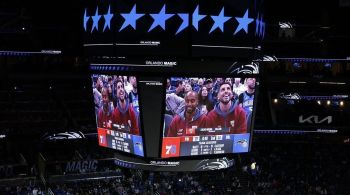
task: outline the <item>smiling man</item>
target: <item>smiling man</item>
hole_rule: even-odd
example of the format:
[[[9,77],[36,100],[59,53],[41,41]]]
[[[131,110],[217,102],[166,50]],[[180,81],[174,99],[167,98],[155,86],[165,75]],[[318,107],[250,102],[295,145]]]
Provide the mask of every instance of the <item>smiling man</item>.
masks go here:
[[[126,93],[123,82],[121,80],[117,80],[115,83],[117,102],[112,116],[113,126],[119,130],[128,133],[136,135],[139,135],[140,133],[138,126],[137,120],[137,116],[131,104],[130,105],[127,96],[126,98]]]
[[[225,133],[234,134],[247,133],[247,126],[245,113],[243,109],[237,103],[232,101],[233,97],[232,87],[230,83],[225,82],[220,85],[219,90],[217,96],[218,102],[213,110],[208,113],[207,120],[208,123],[207,126],[212,128],[216,128],[217,131],[212,131],[208,134],[227,134]]]
[[[190,91],[186,93],[185,98],[185,110],[179,114],[175,116],[171,123],[170,123],[167,135],[167,137],[188,136],[198,135],[199,132],[196,132],[196,129],[204,128],[206,125],[206,116],[200,112],[201,111],[197,108],[198,106],[198,95],[195,91]]]
[[[101,92],[102,94],[102,106],[99,111],[98,114],[97,120],[98,122],[98,127],[108,128],[111,129],[112,119],[113,110],[113,106],[111,106],[111,103],[109,99],[108,93],[108,89],[105,87],[103,87]]]

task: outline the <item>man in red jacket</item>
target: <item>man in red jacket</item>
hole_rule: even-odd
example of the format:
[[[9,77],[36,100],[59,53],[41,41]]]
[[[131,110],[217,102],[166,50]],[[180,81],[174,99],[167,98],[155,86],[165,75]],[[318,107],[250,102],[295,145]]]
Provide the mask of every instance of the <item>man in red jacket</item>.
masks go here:
[[[167,137],[188,136],[192,136],[200,134],[200,132],[196,131],[196,129],[205,128],[206,126],[206,117],[203,113],[202,115],[200,111],[197,107],[198,105],[198,96],[197,92],[191,91],[189,91],[185,96],[185,110],[183,111],[179,114],[174,117],[169,126],[167,134]]]
[[[230,83],[225,82],[220,85],[217,97],[219,103],[217,103],[214,109],[208,113],[207,118],[207,126],[213,128],[221,128],[222,130],[216,132],[211,131],[207,134],[239,134],[247,132],[247,124],[246,120],[245,111],[236,103],[232,101],[233,96],[232,87]]]
[[[135,113],[131,104],[129,104],[128,100],[126,97],[126,91],[125,91],[123,82],[121,80],[117,80],[115,84],[117,94],[116,92],[117,99],[115,107],[112,118],[113,124],[113,128],[123,132],[132,134],[136,135],[140,135],[140,133],[137,121],[137,117]]]
[[[97,119],[98,125],[98,127],[106,128],[111,129],[112,119],[113,107],[110,102],[108,93],[108,89],[105,87],[103,87],[101,92],[102,96],[102,106],[99,110]]]

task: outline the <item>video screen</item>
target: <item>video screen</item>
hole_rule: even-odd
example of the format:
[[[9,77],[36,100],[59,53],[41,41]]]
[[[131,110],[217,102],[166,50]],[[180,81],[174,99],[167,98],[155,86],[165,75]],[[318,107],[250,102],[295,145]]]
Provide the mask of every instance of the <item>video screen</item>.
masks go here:
[[[126,56],[130,57],[145,56],[160,56],[165,57],[169,56],[186,57],[203,57],[207,56],[214,57],[232,57],[232,55],[242,58],[243,56],[250,57],[258,50],[257,46],[264,37],[265,31],[265,25],[262,7],[263,0],[249,1],[232,1],[228,0],[218,1],[209,0],[181,1],[176,0],[148,1],[134,0],[136,1],[122,0],[117,1],[107,0],[103,1],[89,0],[85,2],[84,10],[81,14],[83,20],[84,42],[85,53],[97,56]]]
[[[139,99],[137,88],[137,78],[134,76],[112,75],[92,75],[93,87],[93,94],[98,132],[99,145],[102,146],[133,154],[140,156],[144,156],[143,141],[141,134]]]
[[[195,0],[193,3],[196,9],[193,13],[193,21],[192,52],[192,56],[214,56],[231,57],[234,55],[239,57],[246,56],[250,56],[254,54],[254,49],[262,38],[264,31],[264,24],[261,9],[262,1],[258,0],[254,1],[226,1],[228,0],[221,1]]]
[[[219,78],[197,77],[190,78],[176,77],[167,78],[164,111],[163,138],[161,156],[163,158],[203,155],[234,153],[249,152],[250,136],[254,103],[256,82],[256,78]]]

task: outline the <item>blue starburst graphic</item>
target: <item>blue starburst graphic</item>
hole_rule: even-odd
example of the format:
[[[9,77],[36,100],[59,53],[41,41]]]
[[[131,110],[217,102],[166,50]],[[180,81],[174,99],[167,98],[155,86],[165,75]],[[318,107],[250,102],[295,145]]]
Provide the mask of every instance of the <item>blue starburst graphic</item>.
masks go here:
[[[199,23],[202,19],[206,17],[206,15],[200,15],[199,12],[199,6],[198,4],[195,10],[192,15],[193,24],[194,28],[198,31],[198,30],[199,26],[198,28]]]
[[[92,29],[91,30],[91,34],[95,28],[98,32],[98,24],[101,17],[101,15],[98,15],[98,8],[97,6],[96,11],[94,16],[92,16],[93,22]]]
[[[125,14],[121,14],[121,15],[125,20],[122,26],[119,31],[123,30],[125,28],[130,25],[135,31],[136,29],[136,21],[140,18],[146,14],[138,14],[136,11],[136,4],[135,4],[130,12],[130,13]]]
[[[158,26],[161,26],[162,29],[165,30],[165,26],[166,20],[167,20],[173,16],[175,14],[166,14],[166,5],[164,5],[160,12],[157,14],[150,14],[151,16],[154,20],[153,24],[152,25],[148,31],[149,32],[151,31]]]
[[[84,30],[87,31],[87,23],[90,18],[90,16],[87,16],[87,9],[85,9],[84,16],[83,20],[84,18]]]
[[[224,7],[223,7],[219,15],[217,16],[211,16],[211,17],[214,21],[214,23],[209,33],[209,34],[215,30],[215,29],[220,28],[221,31],[224,32],[224,23],[228,21],[228,20],[232,18],[233,17],[228,17],[224,16]]]
[[[105,22],[103,32],[107,29],[106,28],[110,29],[110,24],[112,17],[113,19],[114,14],[111,14],[110,11],[110,6],[109,6],[107,14],[103,15],[105,19]]]
[[[235,36],[239,31],[243,29],[247,35],[248,31],[248,25],[255,20],[253,18],[249,18],[249,10],[247,9],[243,17],[235,17],[236,19],[239,23],[239,24],[234,33]]]
[[[185,13],[179,13],[178,15],[182,20],[183,21],[181,25],[178,29],[176,33],[176,35],[181,32],[186,28],[189,26],[189,14]]]

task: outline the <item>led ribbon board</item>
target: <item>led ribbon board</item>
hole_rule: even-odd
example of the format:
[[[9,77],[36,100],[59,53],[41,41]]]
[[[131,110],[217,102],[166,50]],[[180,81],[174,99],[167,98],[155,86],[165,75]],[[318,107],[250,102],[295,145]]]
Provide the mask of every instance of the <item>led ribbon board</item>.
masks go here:
[[[213,0],[181,1],[170,0],[162,1],[137,1],[121,0],[119,1],[90,1],[82,13],[82,27],[85,32],[85,48],[90,51],[95,55],[98,55],[97,49],[101,50],[99,54],[122,55],[173,55],[186,56],[197,55],[201,48],[206,48],[212,51],[219,49],[223,49],[230,50],[234,49],[247,50],[252,50],[256,49],[258,41],[264,39],[266,26],[261,8],[262,0],[248,1],[244,0],[232,1],[227,0],[218,2]],[[221,55],[215,52],[211,55]]]

